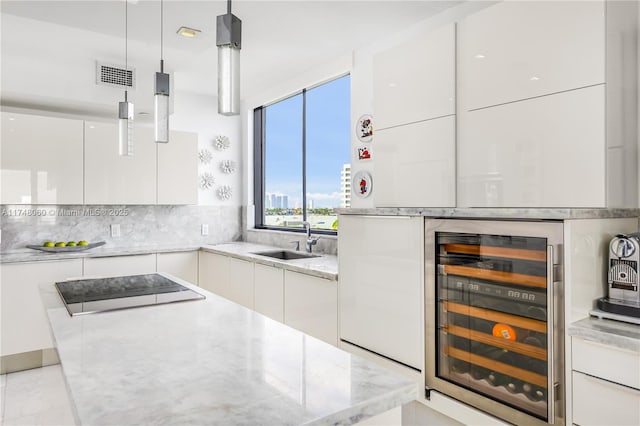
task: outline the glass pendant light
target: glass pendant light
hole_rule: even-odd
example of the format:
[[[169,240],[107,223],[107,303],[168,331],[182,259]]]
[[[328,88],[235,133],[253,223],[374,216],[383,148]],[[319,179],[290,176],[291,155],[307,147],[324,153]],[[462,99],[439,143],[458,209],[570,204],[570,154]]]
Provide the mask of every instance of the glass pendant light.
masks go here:
[[[155,139],[156,143],[169,143],[169,107],[170,85],[169,74],[164,73],[163,46],[163,0],[161,0],[161,49],[160,72],[155,73],[155,129]]]
[[[227,0],[227,14],[217,16],[217,36],[218,56],[218,113],[224,115],[238,115],[240,110],[240,60],[241,38],[241,20],[231,13],[231,0]]]
[[[125,94],[124,102],[119,102],[118,108],[119,126],[119,152],[120,156],[133,156],[133,133],[134,111],[134,107],[132,103],[128,101],[128,94],[126,89]],[[125,0],[125,72],[127,75],[127,82],[128,80],[128,0]]]

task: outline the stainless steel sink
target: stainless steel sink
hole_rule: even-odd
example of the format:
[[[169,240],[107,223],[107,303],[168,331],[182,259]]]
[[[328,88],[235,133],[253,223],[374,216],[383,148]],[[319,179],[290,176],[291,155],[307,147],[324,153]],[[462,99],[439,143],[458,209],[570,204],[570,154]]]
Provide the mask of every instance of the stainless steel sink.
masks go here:
[[[302,252],[285,250],[273,250],[275,251],[254,252],[253,254],[269,257],[282,260],[290,260],[310,258],[320,257],[319,256]]]

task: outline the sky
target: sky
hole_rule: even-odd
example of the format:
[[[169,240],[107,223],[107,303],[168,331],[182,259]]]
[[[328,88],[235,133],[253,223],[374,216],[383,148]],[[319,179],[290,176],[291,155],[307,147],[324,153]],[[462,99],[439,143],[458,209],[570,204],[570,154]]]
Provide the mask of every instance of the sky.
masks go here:
[[[307,91],[306,96],[307,199],[314,199],[314,207],[340,207],[341,198],[340,187],[340,175],[343,165],[350,163],[350,78],[348,75]],[[302,206],[302,93],[266,107],[265,192],[289,195],[289,207]]]

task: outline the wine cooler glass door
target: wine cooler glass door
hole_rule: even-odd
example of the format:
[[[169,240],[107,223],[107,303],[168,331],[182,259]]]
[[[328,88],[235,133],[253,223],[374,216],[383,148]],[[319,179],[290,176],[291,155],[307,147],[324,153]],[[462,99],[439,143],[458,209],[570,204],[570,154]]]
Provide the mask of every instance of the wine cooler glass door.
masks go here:
[[[436,350],[432,368],[436,378],[489,400],[497,402],[534,419],[552,423],[555,415],[549,392],[554,385],[553,374],[553,336],[548,335],[553,329],[553,278],[548,275],[553,269],[552,247],[547,237],[456,232],[434,232],[435,258],[435,320],[434,341]]]

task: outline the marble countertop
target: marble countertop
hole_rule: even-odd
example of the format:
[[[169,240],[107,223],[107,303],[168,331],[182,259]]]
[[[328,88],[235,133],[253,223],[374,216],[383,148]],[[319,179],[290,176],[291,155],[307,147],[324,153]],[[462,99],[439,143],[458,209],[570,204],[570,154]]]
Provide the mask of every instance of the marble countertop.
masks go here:
[[[284,261],[254,254],[254,252],[276,250],[283,250],[283,248],[243,242],[234,242],[214,245],[154,245],[142,247],[127,247],[129,248],[103,246],[85,251],[73,252],[50,253],[29,249],[8,253],[3,253],[0,257],[0,263],[12,263],[61,260],[77,258],[87,258],[122,256],[169,252],[181,252],[201,250],[230,256],[263,264],[332,280],[337,280],[338,272],[337,256],[317,253],[318,257],[304,259],[288,260]]]
[[[191,244],[183,244],[179,245],[156,245],[133,247],[114,247],[106,245],[87,250],[75,252],[62,252],[56,253],[40,251],[31,249],[18,250],[0,254],[0,263],[34,262],[39,261],[63,260],[68,259],[80,258],[124,256],[155,253],[196,251],[200,249],[201,245]]]
[[[340,208],[335,210],[339,214],[364,215],[383,215],[394,216],[398,215],[409,216],[421,216],[439,218],[498,219],[510,219],[557,220],[580,219],[640,217],[640,209],[630,209],[584,208],[580,209],[558,208]]]
[[[255,254],[257,252],[275,250],[283,250],[282,248],[243,242],[236,242],[216,245],[203,246],[202,250],[209,252],[226,255],[240,259],[252,261],[269,266],[274,266],[288,270],[331,280],[337,280],[338,276],[338,263],[337,256],[317,253],[318,257],[290,260],[280,260]]]
[[[633,351],[640,353],[640,325],[633,324],[607,319],[601,319],[593,317],[589,317],[573,323],[568,327],[568,333],[570,336],[579,337],[592,341],[622,349]]]
[[[51,285],[40,287],[42,292],[78,424],[104,425],[155,424],[208,424],[349,425],[414,400],[418,394],[418,384],[369,361],[335,347],[183,281],[177,281],[207,296],[207,300],[193,301],[70,317]]]

